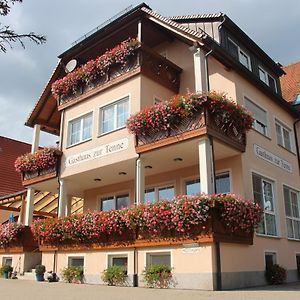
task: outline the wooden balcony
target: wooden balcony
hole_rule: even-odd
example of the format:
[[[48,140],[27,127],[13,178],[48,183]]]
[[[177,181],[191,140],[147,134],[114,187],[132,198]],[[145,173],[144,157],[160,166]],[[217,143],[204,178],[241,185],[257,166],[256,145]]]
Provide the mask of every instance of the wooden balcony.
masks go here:
[[[57,151],[56,156],[56,163],[54,166],[40,170],[33,171],[27,172],[22,172],[22,182],[23,186],[27,186],[31,185],[55,178],[58,176],[58,172],[60,164],[60,158],[62,154],[60,151]]]
[[[135,134],[136,142],[135,147],[138,154],[183,141],[205,135],[210,135],[222,142],[233,147],[239,151],[244,152],[246,145],[246,135],[235,127],[234,124],[224,124],[221,119],[222,116],[212,116],[208,111],[204,110],[192,117],[186,117],[179,125],[173,125],[167,130],[162,130],[158,132],[147,132],[147,134]]]
[[[161,237],[154,237],[146,233],[137,233],[130,232],[125,235],[111,238],[107,238],[107,241],[102,243],[87,243],[89,244],[79,243],[74,244],[67,243],[65,244],[61,243],[58,245],[41,243],[39,247],[40,251],[45,252],[61,251],[64,252],[85,251],[106,250],[114,249],[135,248],[153,247],[182,245],[192,243],[209,243],[218,242],[235,243],[249,245],[253,245],[253,231],[249,232],[239,231],[233,233],[220,222],[219,219],[218,211],[213,209],[211,212],[211,216],[206,224],[199,226],[199,228],[194,228],[193,232],[187,236],[183,236],[176,234],[169,236],[163,236],[163,232]]]
[[[21,234],[17,239],[17,240],[11,243],[4,247],[0,247],[0,254],[4,254],[2,253],[8,254],[19,253],[30,252],[38,249],[38,245],[37,241],[34,240],[30,227],[25,227],[24,231]]]
[[[77,88],[73,95],[62,97],[58,100],[58,110],[62,110],[94,95],[106,89],[122,82],[138,74],[142,74],[155,81],[174,92],[174,93],[178,93],[180,84],[180,74],[182,69],[173,63],[144,45],[141,45],[137,50],[136,48],[134,55],[130,56],[127,61],[125,66],[120,64],[116,64],[110,67],[103,76],[101,76],[89,84],[82,85]]]

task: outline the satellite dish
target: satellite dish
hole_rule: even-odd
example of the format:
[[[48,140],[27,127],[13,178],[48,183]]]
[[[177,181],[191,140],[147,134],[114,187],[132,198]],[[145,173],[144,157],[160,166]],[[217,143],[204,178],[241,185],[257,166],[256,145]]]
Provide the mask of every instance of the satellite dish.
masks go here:
[[[68,73],[72,72],[76,67],[77,65],[77,60],[75,59],[70,60],[68,63],[67,63],[65,67],[65,71]]]

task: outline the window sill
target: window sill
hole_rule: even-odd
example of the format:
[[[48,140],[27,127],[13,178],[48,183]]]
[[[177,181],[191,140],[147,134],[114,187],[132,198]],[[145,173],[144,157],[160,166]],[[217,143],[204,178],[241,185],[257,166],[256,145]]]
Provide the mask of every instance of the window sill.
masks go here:
[[[290,150],[279,144],[277,144],[279,147],[294,155],[296,156],[296,153],[292,150]]]
[[[88,142],[92,140],[92,138],[88,138],[90,139],[87,139],[83,141],[79,142],[75,144],[69,145],[65,148],[67,149],[70,149],[71,148],[82,144]]]
[[[269,238],[280,239],[283,237],[277,236],[269,235],[257,233],[254,234],[258,237]]]
[[[98,133],[97,139],[98,138],[99,138],[110,134],[121,130],[126,128],[126,126],[123,126],[121,127],[108,132],[102,133]]]
[[[265,135],[254,128],[252,126],[252,130],[257,133],[261,136],[271,141],[272,140],[270,136],[266,135]]]
[[[300,239],[292,238],[287,238],[288,241],[299,242],[300,242]]]

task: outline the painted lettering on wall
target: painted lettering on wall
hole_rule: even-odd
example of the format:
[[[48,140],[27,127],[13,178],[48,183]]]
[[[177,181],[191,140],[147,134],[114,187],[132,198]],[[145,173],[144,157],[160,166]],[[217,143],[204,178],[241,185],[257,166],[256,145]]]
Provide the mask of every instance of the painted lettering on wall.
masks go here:
[[[265,149],[255,144],[254,145],[254,152],[256,156],[278,167],[290,173],[294,172],[293,171],[292,168],[292,164],[285,160],[272,153]]]
[[[96,148],[80,153],[70,156],[66,158],[66,167],[71,166],[87,161],[95,159],[102,157],[128,149],[128,145],[129,143],[127,138],[126,138],[119,140],[106,144],[100,146]]]

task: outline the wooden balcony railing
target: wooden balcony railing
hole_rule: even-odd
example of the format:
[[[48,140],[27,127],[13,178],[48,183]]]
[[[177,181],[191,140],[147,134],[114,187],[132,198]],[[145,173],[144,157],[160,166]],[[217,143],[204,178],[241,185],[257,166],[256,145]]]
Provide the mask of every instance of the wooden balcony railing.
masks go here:
[[[35,241],[32,233],[30,229],[31,228],[27,226],[17,239],[16,241],[12,242],[4,247],[0,247],[0,254],[5,253],[5,254],[14,253],[19,253],[30,252],[38,249],[38,245],[37,241]]]
[[[72,95],[61,97],[58,102],[58,110],[61,110],[85,99],[105,89],[121,82],[139,73],[140,73],[157,82],[175,93],[178,93],[180,84],[180,74],[182,69],[173,63],[144,45],[142,45],[137,49],[136,49],[134,54],[128,58],[125,65],[116,64],[108,68],[104,75],[100,76],[88,84],[81,84]]]
[[[208,134],[227,144],[228,144],[240,151],[244,152],[246,144],[246,134],[237,129],[234,124],[230,124],[222,122],[222,116],[212,115],[204,109],[192,117],[187,117],[180,122],[180,124],[170,126],[167,130],[162,130],[158,132],[154,131],[148,131],[147,134],[135,134],[136,142],[136,152],[141,153],[182,141]]]
[[[64,251],[85,251],[104,250],[126,248],[134,248],[166,246],[179,245],[191,243],[205,243],[220,242],[244,244],[249,245],[253,245],[253,231],[249,232],[241,231],[232,232],[221,223],[217,210],[212,209],[210,217],[206,224],[202,224],[198,228],[194,228],[194,232],[187,236],[183,236],[179,234],[175,234],[171,236],[164,236],[162,232],[162,237],[154,237],[144,232],[140,233],[136,232],[137,233],[130,232],[121,236],[108,238],[106,242],[98,243],[67,243],[52,244],[40,243],[39,249],[43,252]]]

